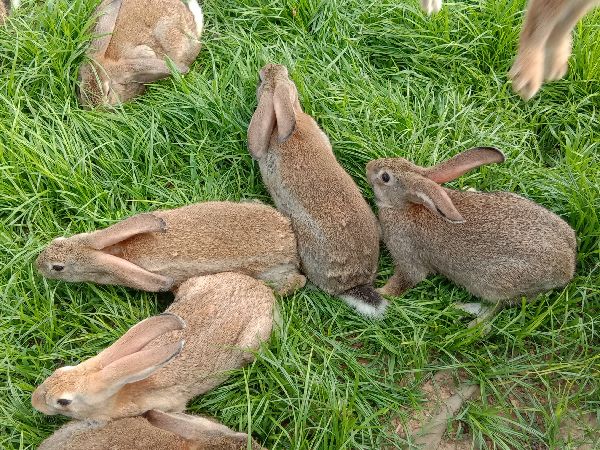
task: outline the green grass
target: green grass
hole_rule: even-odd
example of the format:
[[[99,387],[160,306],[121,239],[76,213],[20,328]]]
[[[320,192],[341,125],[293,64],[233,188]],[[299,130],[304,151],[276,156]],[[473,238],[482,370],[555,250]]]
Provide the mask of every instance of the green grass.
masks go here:
[[[469,429],[474,443],[489,448],[575,448],[560,441],[559,426],[572,411],[600,411],[600,11],[590,15],[576,28],[574,53],[566,79],[548,85],[528,104],[512,94],[506,75],[514,55],[524,0],[448,1],[439,15],[428,19],[420,12],[417,0],[205,0],[204,46],[190,74],[154,84],[142,98],[113,112],[80,110],[75,99],[76,74],[87,44],[93,0],[27,1],[0,32],[0,448],[34,447],[67,419],[35,413],[29,404],[32,390],[57,367],[93,356],[138,321],[167,307],[157,295],[116,287],[61,283],[42,279],[31,263],[50,238],[101,228],[135,213],[208,200],[254,198],[271,202],[246,148],[246,129],[253,111],[258,68],[270,60],[288,65],[306,111],[313,115],[329,136],[339,160],[372,202],[363,169],[369,160],[384,156],[403,156],[426,166],[474,145],[496,145],[508,155],[506,164],[479,169],[453,183],[453,187],[512,191],[533,199],[559,214],[577,230],[579,247],[577,276],[570,285],[525,305],[505,310],[494,319],[489,335],[464,327],[470,318],[452,308],[454,302],[472,300],[466,292],[441,277],[432,277],[393,302],[383,322],[362,319],[339,300],[308,288],[280,301],[284,323],[252,365],[236,371],[226,383],[191,403],[189,410],[214,416],[231,427],[249,431],[268,448],[327,449],[374,449],[406,443],[394,433],[394,424],[422,406],[421,382],[441,368],[461,368],[482,385],[483,399],[471,402],[450,429],[455,435]],[[379,285],[392,273],[390,256],[382,253]]]

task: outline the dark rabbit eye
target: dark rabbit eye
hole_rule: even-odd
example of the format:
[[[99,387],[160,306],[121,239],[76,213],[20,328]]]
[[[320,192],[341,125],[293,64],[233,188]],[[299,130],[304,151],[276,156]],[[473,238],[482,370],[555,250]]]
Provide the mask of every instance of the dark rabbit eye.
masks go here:
[[[52,269],[59,272],[63,270],[64,268],[64,266],[62,265],[54,264],[53,266],[52,264]]]
[[[390,181],[390,176],[387,172],[383,172],[381,175],[381,178],[384,183],[386,183]]]
[[[71,404],[72,400],[66,399],[58,399],[57,402],[60,406],[69,406],[67,405]]]

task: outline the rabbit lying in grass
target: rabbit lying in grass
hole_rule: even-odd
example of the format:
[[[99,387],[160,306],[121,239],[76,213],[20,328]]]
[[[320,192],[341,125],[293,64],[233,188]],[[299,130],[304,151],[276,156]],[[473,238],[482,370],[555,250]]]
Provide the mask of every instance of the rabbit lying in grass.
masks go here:
[[[241,272],[272,283],[277,291],[283,294],[305,285],[305,277],[298,272],[299,262],[295,238],[289,220],[271,207],[259,203],[205,202],[174,209],[136,215],[101,230],[53,240],[37,259],[36,266],[43,275],[50,278],[79,282],[86,281],[104,284],[117,284],[148,291],[167,291],[193,276],[229,271]]]
[[[223,425],[205,418],[179,413],[166,413],[152,409],[143,416],[119,419],[105,423],[90,421],[72,421],[63,426],[41,444],[38,450],[181,450],[242,450],[247,448],[248,434],[238,433]],[[251,449],[260,450],[262,447],[253,441]]]
[[[260,82],[257,92],[258,105],[248,128],[248,145],[253,158],[258,160],[263,179],[278,209],[290,217],[298,242],[298,247],[303,271],[314,284],[330,294],[338,295],[365,315],[382,316],[387,303],[372,287],[377,267],[379,251],[379,232],[376,218],[352,179],[337,162],[327,137],[312,118],[303,112],[299,102],[296,86],[289,78],[287,69],[281,65],[268,64],[260,72]]]
[[[103,0],[96,10],[98,19],[94,32],[96,38],[91,44],[87,54],[91,61],[84,64],[80,70],[79,98],[82,105],[88,107],[104,104],[113,105],[123,102],[143,93],[145,89],[144,83],[149,83],[169,76],[172,72],[165,61],[166,57],[170,58],[181,73],[187,73],[192,62],[196,59],[201,47],[199,39],[203,28],[203,12],[197,0]]]
[[[221,273],[191,279],[182,284],[177,291],[174,303],[162,314],[146,319],[134,326],[112,345],[97,355],[77,365],[59,368],[36,389],[32,396],[32,406],[47,415],[61,414],[77,419],[105,420],[136,416],[153,409],[169,412],[182,412],[189,400],[221,384],[228,376],[227,371],[241,367],[254,359],[252,351],[258,349],[262,341],[269,339],[275,318],[276,303],[272,291],[262,282],[242,274]]]
[[[564,77],[568,69],[568,61],[572,51],[572,31],[581,18],[600,4],[600,0],[529,0],[525,19],[520,36],[518,53],[509,74],[513,82],[513,89],[525,100],[532,98],[540,89],[544,81],[553,81]],[[441,8],[443,0],[421,0],[422,9],[428,14],[437,13]]]
[[[499,303],[535,295],[568,283],[574,275],[576,260],[576,238],[573,229],[558,216],[537,204],[520,196],[505,192],[464,192],[443,188],[440,184],[453,180],[475,167],[504,161],[504,156],[497,148],[473,148],[430,168],[417,166],[402,158],[390,158],[371,161],[367,166],[367,175],[375,194],[384,241],[395,262],[395,273],[381,290],[384,294],[397,296],[426,278],[430,273],[440,273],[466,288],[472,294],[490,302]]]

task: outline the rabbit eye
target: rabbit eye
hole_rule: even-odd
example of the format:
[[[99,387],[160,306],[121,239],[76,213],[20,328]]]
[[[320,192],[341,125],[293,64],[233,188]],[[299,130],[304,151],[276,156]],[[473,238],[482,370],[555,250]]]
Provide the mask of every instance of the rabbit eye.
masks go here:
[[[55,264],[53,265],[52,266],[52,270],[60,272],[61,271],[65,268],[64,267],[63,265]]]
[[[381,175],[381,180],[385,183],[389,182],[390,180],[390,176],[387,172],[383,172]]]
[[[57,400],[57,404],[64,407],[65,406],[69,406],[67,405],[71,404],[72,400],[68,399],[62,399],[62,398]]]

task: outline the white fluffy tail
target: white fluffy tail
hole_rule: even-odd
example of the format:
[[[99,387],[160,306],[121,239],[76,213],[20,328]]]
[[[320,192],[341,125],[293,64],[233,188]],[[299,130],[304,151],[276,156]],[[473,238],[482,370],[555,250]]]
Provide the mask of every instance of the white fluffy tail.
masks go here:
[[[197,30],[197,36],[200,37],[202,33],[203,29],[203,13],[202,9],[197,0],[189,0],[187,5],[194,18]]]
[[[371,285],[361,285],[348,290],[339,295],[344,301],[354,308],[361,314],[365,316],[377,319],[381,319],[384,316],[388,303]]]

